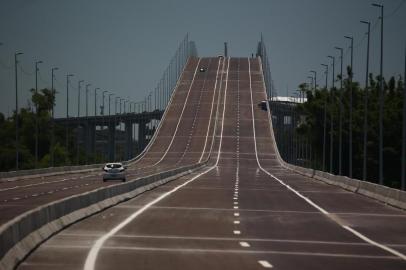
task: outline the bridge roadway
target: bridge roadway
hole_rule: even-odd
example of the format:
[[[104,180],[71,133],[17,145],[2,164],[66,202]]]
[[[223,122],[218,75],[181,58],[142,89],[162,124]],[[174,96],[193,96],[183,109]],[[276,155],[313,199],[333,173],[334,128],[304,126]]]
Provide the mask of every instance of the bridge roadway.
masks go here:
[[[20,265],[19,269],[256,269],[272,268],[279,269],[406,269],[406,213],[370,199],[296,174],[281,167],[276,158],[268,114],[255,105],[265,98],[265,92],[259,59],[235,58],[220,60],[201,58],[193,66],[210,65],[209,70],[220,67],[223,72],[210,74],[203,79],[191,78],[193,89],[183,99],[187,105],[183,108],[182,103],[173,102],[169,111],[178,116],[178,120],[167,115],[155,141],[145,156],[136,166],[159,165],[164,161],[175,166],[208,157],[208,165],[199,171],[169,183],[79,222],[57,234],[42,245]],[[216,89],[220,101],[216,102],[216,93],[198,93],[202,89]],[[171,129],[174,136],[163,135],[166,129]],[[214,117],[207,117],[213,110],[211,104],[215,109]],[[216,85],[214,74],[220,75]],[[215,103],[202,102],[207,98]]]
[[[140,159],[130,164],[127,171],[127,178],[132,179],[183,165],[195,163],[200,159],[195,154],[203,151],[198,148],[204,146],[200,143],[195,142],[201,140],[202,136],[206,136],[208,128],[212,134],[213,122],[209,123],[212,100],[217,102],[218,90],[214,89],[216,82],[216,78],[220,76],[220,58],[207,58],[203,59],[191,58],[188,62],[179,81],[171,101],[171,105],[163,117],[165,118],[156,137],[156,141]],[[28,179],[17,178],[13,179],[0,179],[0,225],[29,210],[44,204],[73,195],[78,194],[101,187],[118,184],[115,182],[101,182],[102,172],[101,167],[100,170],[85,172],[48,176],[39,175]],[[203,73],[198,72],[199,64],[208,68],[207,72]],[[185,117],[181,117],[183,110]]]

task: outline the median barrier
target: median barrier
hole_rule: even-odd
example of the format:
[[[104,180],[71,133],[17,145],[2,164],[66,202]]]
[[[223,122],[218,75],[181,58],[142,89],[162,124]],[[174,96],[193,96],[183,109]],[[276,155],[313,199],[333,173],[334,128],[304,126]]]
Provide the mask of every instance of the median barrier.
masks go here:
[[[36,208],[20,215],[0,227],[0,269],[5,270],[14,269],[26,256],[43,242],[51,236],[66,227],[80,220],[103,210],[114,205],[134,197],[141,193],[191,173],[201,168],[207,164],[204,162],[178,168],[135,179],[130,181],[115,185],[101,188],[95,190],[65,198]]]

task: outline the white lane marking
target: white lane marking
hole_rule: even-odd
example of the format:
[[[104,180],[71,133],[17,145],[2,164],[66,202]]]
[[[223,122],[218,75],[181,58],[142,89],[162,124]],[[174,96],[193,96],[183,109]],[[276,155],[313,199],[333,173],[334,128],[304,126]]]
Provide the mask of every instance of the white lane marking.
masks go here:
[[[234,206],[234,209],[238,209],[239,207],[238,206]]]
[[[250,247],[250,244],[247,242],[242,241],[238,243],[243,247]]]
[[[204,154],[206,150],[207,143],[209,132],[210,131],[212,115],[214,107],[214,102],[216,94],[218,78],[218,76],[220,65],[220,59],[219,59],[217,71],[216,75],[216,79],[214,87],[214,92],[212,100],[210,116],[209,119],[209,123],[207,131],[204,145],[202,153],[198,162],[200,163],[202,161]],[[222,61],[221,66],[222,64],[222,71],[223,71],[225,61]],[[220,80],[222,81],[223,74],[222,72],[221,76]],[[219,95],[220,96],[221,85],[220,84]],[[214,136],[213,139],[214,141]]]
[[[259,260],[258,263],[265,268],[273,268],[273,265],[268,262],[269,261],[263,260]]]
[[[83,270],[91,270],[95,269],[95,265],[98,254],[104,243],[112,236],[127,225],[134,219],[144,212],[153,205],[185,186],[199,177],[203,175],[216,168],[218,164],[220,157],[222,146],[222,141],[223,137],[225,112],[227,96],[228,76],[229,65],[230,61],[228,59],[227,73],[225,87],[224,96],[224,100],[222,118],[222,124],[221,129],[220,140],[217,153],[217,157],[216,162],[213,166],[198,174],[189,180],[167,192],[163,194],[154,200],[150,202],[132,214],[107,233],[100,237],[92,246],[87,256],[84,266]]]
[[[238,213],[234,213],[234,216],[238,217],[240,214]]]
[[[191,90],[198,70],[201,59],[199,58],[198,62],[195,69],[191,84],[190,84],[185,101],[175,129],[174,134],[166,150],[161,158],[150,167],[152,167],[158,165],[166,156],[172,145],[177,133],[178,129],[179,126],[183,116],[183,114],[185,110],[190,93]]]
[[[232,223],[236,224],[240,224],[240,221],[238,220],[234,220],[234,222]]]
[[[354,234],[354,235],[363,240],[396,256],[406,261],[406,255],[393,249],[389,247],[374,241],[361,233],[347,226],[340,223],[335,219],[331,218],[330,213],[318,205],[308,198],[304,196],[294,189],[273,175],[262,167],[259,160],[257,149],[257,145],[255,127],[254,113],[254,109],[252,91],[252,84],[251,77],[250,62],[248,58],[249,75],[250,73],[249,80],[251,99],[252,126],[253,130],[255,154],[258,166],[261,170],[267,174],[301,198],[305,200],[305,201],[325,215],[331,220],[335,222],[343,228]]]
[[[342,227],[351,232],[363,240],[367,242],[391,253],[403,259],[404,260],[406,260],[406,256],[403,254],[389,247],[374,241],[348,226],[344,225],[342,225]]]
[[[241,233],[242,232],[238,230],[234,230],[233,233],[236,235],[240,235]]]

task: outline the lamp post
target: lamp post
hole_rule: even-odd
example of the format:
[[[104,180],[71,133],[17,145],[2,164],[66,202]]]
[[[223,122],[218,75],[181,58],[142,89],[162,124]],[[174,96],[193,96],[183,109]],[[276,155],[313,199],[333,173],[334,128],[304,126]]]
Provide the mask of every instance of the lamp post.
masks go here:
[[[380,45],[380,78],[379,82],[380,86],[379,99],[379,184],[382,185],[384,184],[383,167],[383,116],[384,96],[383,73],[383,22],[384,6],[379,4],[372,4],[372,6],[377,7],[381,9],[381,17],[380,15],[381,24]]]
[[[317,84],[317,72],[313,70],[309,71],[314,74],[314,89],[316,92]]]
[[[325,167],[326,145],[326,132],[327,106],[327,98],[325,95],[324,100],[324,111],[323,130],[323,154],[322,158],[323,158],[322,170],[325,171]],[[328,65],[326,64],[320,64],[326,68],[325,75],[325,85],[326,93],[327,95],[328,79]]]
[[[350,109],[349,116],[349,177],[352,178],[352,149],[352,120],[353,100],[352,82],[353,74],[353,37],[351,36],[344,36],[345,38],[350,40],[351,56],[350,64],[349,81],[350,100],[349,109]]]
[[[97,116],[97,90],[100,90],[100,88],[95,88],[94,91],[94,98],[95,96],[94,103],[94,116]]]
[[[35,168],[39,167],[38,166],[38,133],[39,129],[38,124],[38,105],[39,104],[35,103]],[[38,72],[39,70],[38,65],[44,62],[40,61],[36,61],[35,64],[35,95],[39,94],[38,93]]]
[[[67,84],[66,93],[66,102],[67,100],[66,109],[66,127],[65,125],[66,131],[66,138],[65,146],[67,152],[69,148],[68,132],[68,128],[69,112],[69,78],[75,75],[71,74],[67,74],[66,77],[67,81],[66,86]],[[67,160],[65,160],[65,163],[67,163]],[[66,157],[67,159],[67,156]]]
[[[314,80],[313,76],[307,76],[307,78],[311,79],[311,88],[313,88],[313,84],[314,84],[313,81]],[[313,89],[313,90],[314,90],[315,89]]]
[[[51,130],[52,128],[51,135],[50,153],[50,166],[53,167],[54,165],[54,149],[55,131],[54,114],[55,100],[56,92],[54,88],[54,80],[55,76],[54,75],[54,71],[59,69],[56,67],[55,67],[51,69],[51,90],[53,99],[52,102],[52,123]]]
[[[105,105],[104,100],[105,102],[105,93],[109,92],[106,90],[102,92],[102,105],[101,114],[104,115],[105,115],[104,109],[105,111]]]
[[[403,90],[403,118],[402,139],[402,158],[401,173],[401,189],[404,190],[406,189],[406,138],[406,44],[405,47],[405,65],[404,69]]]
[[[330,164],[329,171],[331,175],[333,172],[333,163],[334,143],[334,127],[333,110],[333,106],[332,106],[331,106],[330,115],[330,160]],[[330,93],[331,105],[334,105],[333,104],[334,102],[333,97],[334,99],[334,95],[333,91],[335,87],[335,57],[330,55],[329,54],[328,58],[332,59],[332,87]]]
[[[340,85],[339,104],[339,170],[338,174],[341,175],[342,175],[342,128],[343,104],[342,100],[343,82],[343,48],[339,47],[336,47],[334,48],[340,51],[340,60],[341,64],[340,73]]]
[[[113,94],[109,94],[108,97],[109,102],[108,111],[108,115],[110,116],[111,115],[110,106],[111,100],[111,96],[115,95]]]
[[[363,146],[363,180],[365,181],[367,177],[367,149],[368,127],[368,97],[369,75],[369,57],[370,35],[370,22],[368,21],[359,21],[362,23],[367,25],[368,26],[367,37],[367,47],[366,68],[365,84],[364,99],[364,136],[363,141],[364,139]]]
[[[88,94],[89,90],[88,87],[92,85],[90,84],[86,84],[86,100],[85,98],[86,104],[86,108],[85,106],[86,110],[86,118],[88,118]]]
[[[81,84],[85,81],[83,80],[79,80],[78,85],[78,103],[77,120],[77,125],[78,123],[77,130],[77,143],[76,164],[79,165],[79,137],[80,119],[80,98]]]
[[[20,52],[16,52],[14,55],[15,65],[15,95],[16,99],[15,106],[15,118],[16,116],[15,124],[16,122],[15,131],[16,129],[15,133],[16,139],[15,138],[16,144],[16,170],[19,170],[19,126],[18,109],[19,111],[18,104],[18,73],[17,69],[18,63],[18,55],[22,55],[24,53]]]

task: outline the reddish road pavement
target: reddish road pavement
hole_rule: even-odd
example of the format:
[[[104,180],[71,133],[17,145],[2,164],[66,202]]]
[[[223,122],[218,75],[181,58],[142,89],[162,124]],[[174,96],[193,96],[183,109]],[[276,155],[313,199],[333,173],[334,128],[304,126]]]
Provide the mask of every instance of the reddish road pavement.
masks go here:
[[[196,87],[182,94],[185,106],[174,102],[172,106],[179,121],[174,117],[161,127],[171,129],[175,137],[157,136],[157,142],[166,140],[163,147],[152,145],[150,151],[140,163],[144,166],[170,164],[174,166],[199,160],[203,153],[210,153],[208,166],[193,174],[171,182],[75,224],[56,235],[43,244],[20,265],[19,269],[230,269],[406,269],[406,213],[354,193],[307,178],[284,169],[276,159],[268,114],[256,105],[265,98],[265,93],[259,59],[232,58],[213,65],[213,74],[198,74],[193,81],[191,70],[188,76]],[[211,65],[216,59],[201,58],[199,64]],[[210,130],[215,131],[213,143],[211,134]],[[210,113],[214,111],[214,116],[210,120]],[[200,94],[203,88],[208,92]],[[218,64],[221,72],[217,73]]]

